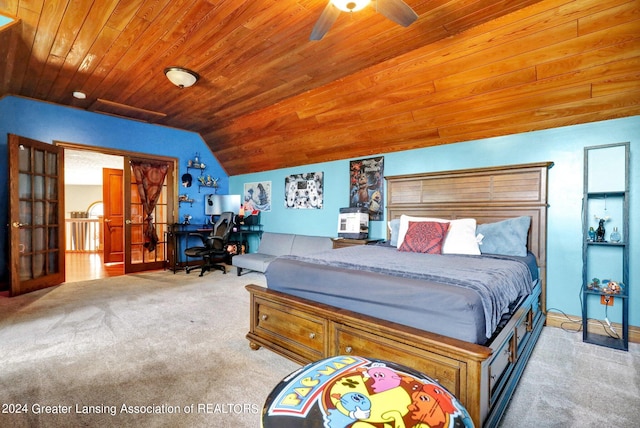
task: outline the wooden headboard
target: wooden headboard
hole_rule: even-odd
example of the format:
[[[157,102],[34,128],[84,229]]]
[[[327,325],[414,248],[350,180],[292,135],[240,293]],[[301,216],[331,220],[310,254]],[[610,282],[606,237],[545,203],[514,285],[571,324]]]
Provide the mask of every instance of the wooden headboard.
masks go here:
[[[552,162],[537,163],[472,169],[384,177],[387,181],[387,221],[398,218],[403,214],[422,217],[432,217],[450,219],[475,218],[479,224],[494,222],[520,216],[530,216],[531,222],[528,239],[528,248],[536,257],[540,271],[542,287],[542,309],[546,312],[546,246],[547,224],[547,181],[548,169],[553,166]]]

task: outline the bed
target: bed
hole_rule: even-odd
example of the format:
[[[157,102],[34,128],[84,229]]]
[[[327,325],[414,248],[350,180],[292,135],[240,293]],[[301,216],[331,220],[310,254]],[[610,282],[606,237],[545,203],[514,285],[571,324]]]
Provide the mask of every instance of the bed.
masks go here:
[[[552,163],[531,164],[387,177],[387,221],[402,219],[403,231],[417,222],[406,219],[444,219],[463,223],[472,218],[479,230],[496,231],[495,226],[527,218],[526,255],[459,254],[435,255],[403,251],[389,245],[353,247],[307,257],[285,257],[272,262],[267,273],[267,288],[249,285],[251,311],[248,337],[252,349],[264,347],[302,364],[334,355],[357,355],[405,364],[432,377],[454,394],[466,407],[476,426],[495,426],[502,415],[524,369],[545,322],[547,173]],[[481,296],[473,283],[498,281],[507,274],[502,271],[517,271],[518,285],[502,303],[501,296]],[[442,264],[440,271],[425,273],[413,266]],[[360,291],[356,284],[364,284],[373,291]],[[427,307],[431,309],[435,318],[426,317]],[[422,308],[423,312],[410,313],[412,308]],[[369,265],[365,268],[354,268],[354,264]],[[485,300],[493,302],[488,308]]]

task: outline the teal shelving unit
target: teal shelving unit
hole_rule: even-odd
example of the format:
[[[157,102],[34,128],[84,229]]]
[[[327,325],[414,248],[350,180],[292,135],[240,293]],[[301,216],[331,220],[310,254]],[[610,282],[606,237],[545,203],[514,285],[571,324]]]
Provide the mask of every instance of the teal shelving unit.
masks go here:
[[[582,316],[583,341],[589,343],[627,351],[628,347],[629,311],[629,188],[629,142],[589,147],[584,148],[584,164],[583,229]],[[608,317],[610,313],[615,311],[621,323],[612,323]],[[604,233],[589,233],[590,227],[596,232],[601,221],[605,230]],[[590,313],[604,314],[604,319],[588,318]],[[618,236],[612,236],[613,229],[617,228]],[[601,303],[613,303],[613,307]],[[595,283],[594,277],[600,281]]]

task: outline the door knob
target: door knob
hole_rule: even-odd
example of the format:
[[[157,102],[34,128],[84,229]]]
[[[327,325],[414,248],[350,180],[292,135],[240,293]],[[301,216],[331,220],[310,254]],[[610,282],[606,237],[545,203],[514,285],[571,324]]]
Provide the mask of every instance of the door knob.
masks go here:
[[[24,226],[26,225],[19,222],[14,221],[12,224],[13,227],[15,228],[19,228],[23,226]]]
[[[104,219],[104,222],[107,223],[109,223],[113,220],[106,218],[108,219]]]
[[[128,225],[132,223],[133,222],[129,219],[128,219],[124,221],[126,222],[125,223]]]

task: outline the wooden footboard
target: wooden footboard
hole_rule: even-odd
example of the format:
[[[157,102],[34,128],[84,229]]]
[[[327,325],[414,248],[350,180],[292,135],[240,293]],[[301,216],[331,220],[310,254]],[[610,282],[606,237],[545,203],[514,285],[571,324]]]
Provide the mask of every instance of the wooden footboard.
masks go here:
[[[544,315],[540,306],[540,289],[526,300],[498,336],[487,347],[469,343],[303,299],[254,285],[247,285],[251,296],[250,329],[247,337],[253,350],[262,346],[299,363],[304,364],[330,356],[351,354],[399,363],[420,371],[436,380],[456,396],[466,408],[477,426],[495,426],[504,412],[544,324]]]

